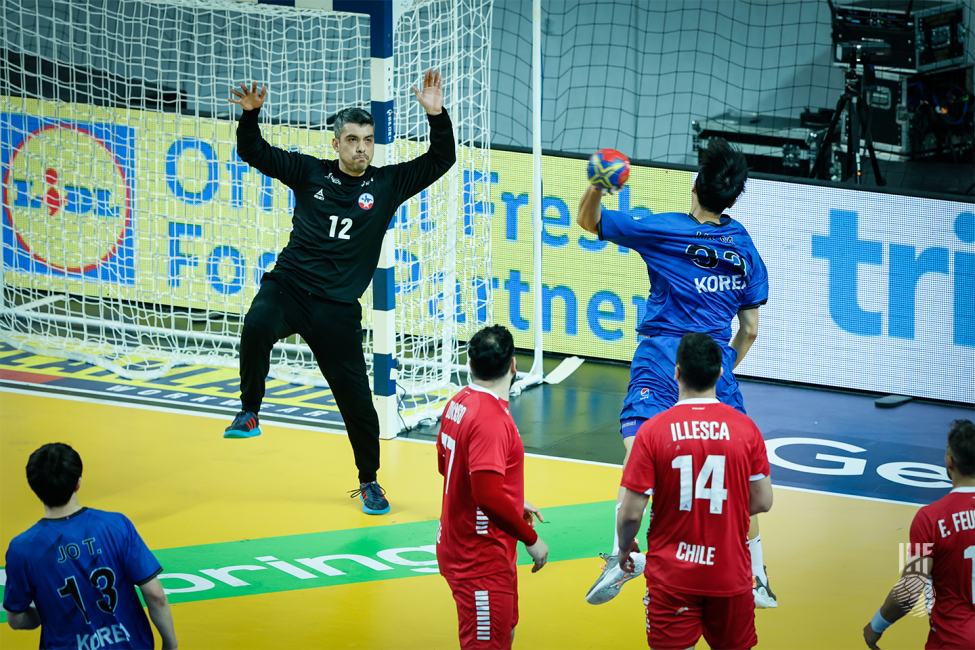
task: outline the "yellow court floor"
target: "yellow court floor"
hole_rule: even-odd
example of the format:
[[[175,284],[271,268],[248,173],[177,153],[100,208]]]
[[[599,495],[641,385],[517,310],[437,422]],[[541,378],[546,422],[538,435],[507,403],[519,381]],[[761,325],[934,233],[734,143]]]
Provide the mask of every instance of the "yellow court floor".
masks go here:
[[[45,442],[64,441],[80,451],[85,467],[80,498],[82,505],[126,513],[165,568],[184,577],[167,578],[180,648],[457,648],[456,619],[449,590],[420,547],[434,543],[441,487],[433,445],[403,440],[383,441],[381,479],[393,508],[389,516],[367,517],[346,492],[357,486],[351,451],[345,436],[263,423],[263,436],[248,440],[223,440],[221,418],[6,391],[0,393],[0,543],[4,547],[44,513],[25,480],[24,467],[29,453]],[[861,630],[897,578],[898,544],[907,541],[909,526],[917,507],[780,489],[771,512],[760,519],[766,561],[780,608],[756,613],[760,648],[864,648]],[[612,504],[621,471],[616,467],[545,458],[526,458],[526,496],[554,520],[538,530],[551,546],[550,564],[534,576],[525,565],[519,575],[521,619],[514,642],[517,649],[646,648],[640,585],[634,580],[615,601],[595,608],[582,599],[600,569],[595,553],[607,550],[612,534]],[[263,565],[271,554],[305,570],[300,561],[341,547],[334,579],[319,572],[305,581]],[[884,634],[883,649],[922,647],[927,632],[926,618],[909,616]],[[37,648],[39,631],[19,632],[0,625],[0,648]],[[351,553],[379,566],[380,572],[346,558]]]

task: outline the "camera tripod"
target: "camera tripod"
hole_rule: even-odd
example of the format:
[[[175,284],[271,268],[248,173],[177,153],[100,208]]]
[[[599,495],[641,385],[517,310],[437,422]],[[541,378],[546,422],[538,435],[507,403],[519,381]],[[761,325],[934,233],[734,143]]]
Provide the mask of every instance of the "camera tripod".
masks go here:
[[[846,163],[841,174],[841,181],[847,181],[855,170],[855,184],[863,184],[863,171],[861,163],[860,127],[863,123],[864,140],[872,166],[877,185],[882,187],[886,183],[881,174],[871,133],[871,108],[867,97],[868,89],[874,85],[876,78],[872,67],[862,61],[860,47],[855,47],[856,59],[850,62],[850,67],[845,76],[845,89],[837,103],[836,108],[810,172],[810,177],[816,178],[836,128],[846,111],[848,116]],[[862,62],[864,67],[863,79],[858,73],[857,67]]]

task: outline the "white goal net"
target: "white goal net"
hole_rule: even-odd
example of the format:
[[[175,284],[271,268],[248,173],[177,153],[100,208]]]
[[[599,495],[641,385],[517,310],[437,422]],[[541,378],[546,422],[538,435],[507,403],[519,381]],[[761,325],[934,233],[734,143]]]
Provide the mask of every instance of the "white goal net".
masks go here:
[[[261,115],[262,132],[273,145],[334,159],[327,119],[346,106],[370,107],[371,64],[369,16],[220,0],[114,1],[25,0],[2,5],[3,58],[0,62],[0,147],[2,151],[3,199],[0,341],[30,352],[90,362],[128,378],[152,379],[181,364],[236,367],[240,327],[264,271],[270,268],[289,238],[293,200],[289,189],[249,168],[235,153],[237,107],[226,101],[231,87],[245,80],[268,85],[270,98]],[[394,25],[397,141],[393,153],[405,159],[426,150],[427,130],[409,91],[429,65],[441,67],[447,79],[446,102],[457,127],[459,164],[453,174],[401,208],[397,218],[397,352],[401,403],[415,418],[418,407],[436,405],[461,360],[458,341],[480,322],[490,322],[490,288],[488,184],[474,182],[487,173],[490,2],[466,0],[459,2],[415,2]],[[297,336],[276,345],[270,376],[295,383],[325,385],[311,352]],[[363,297],[367,360],[371,359],[371,288]],[[438,42],[415,36],[425,31]]]

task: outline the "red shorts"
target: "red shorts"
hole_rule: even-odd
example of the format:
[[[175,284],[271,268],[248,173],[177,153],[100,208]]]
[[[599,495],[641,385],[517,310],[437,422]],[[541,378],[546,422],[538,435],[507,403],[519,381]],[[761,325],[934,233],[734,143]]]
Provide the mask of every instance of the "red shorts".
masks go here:
[[[517,573],[513,570],[509,573],[499,573],[471,579],[447,579],[457,606],[460,644],[462,649],[510,649],[512,645],[512,631],[518,622]]]
[[[645,598],[648,644],[654,650],[683,650],[694,646],[702,635],[711,648],[718,650],[743,650],[758,645],[754,622],[754,597],[752,592],[730,597],[715,597],[668,592],[657,585],[649,586]]]

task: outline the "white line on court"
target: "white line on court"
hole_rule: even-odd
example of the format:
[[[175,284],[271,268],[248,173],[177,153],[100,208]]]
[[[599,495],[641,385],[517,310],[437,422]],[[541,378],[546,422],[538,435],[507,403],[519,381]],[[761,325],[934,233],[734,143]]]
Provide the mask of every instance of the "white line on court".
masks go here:
[[[228,420],[227,414],[215,413],[189,408],[178,408],[148,404],[139,404],[118,400],[105,399],[100,397],[49,392],[44,392],[37,390],[30,383],[31,389],[23,389],[6,386],[0,386],[0,392],[5,392],[91,403],[134,409],[175,414],[197,416],[212,419]],[[262,417],[262,421],[271,425],[286,428],[343,435],[347,435],[345,429],[327,425],[323,423],[316,426],[277,421],[271,413]],[[74,392],[90,393],[94,395],[101,395],[102,393],[80,389],[70,389]]]

